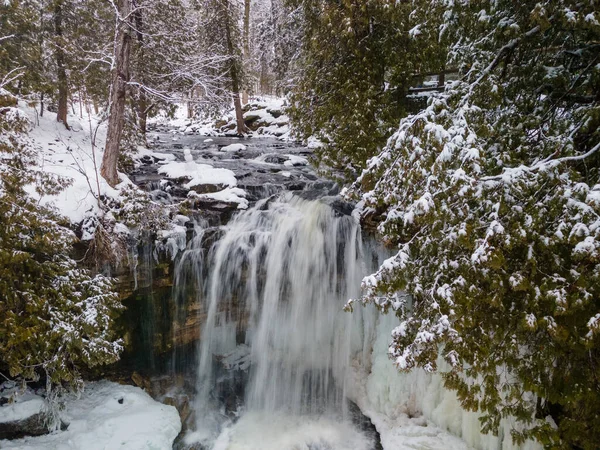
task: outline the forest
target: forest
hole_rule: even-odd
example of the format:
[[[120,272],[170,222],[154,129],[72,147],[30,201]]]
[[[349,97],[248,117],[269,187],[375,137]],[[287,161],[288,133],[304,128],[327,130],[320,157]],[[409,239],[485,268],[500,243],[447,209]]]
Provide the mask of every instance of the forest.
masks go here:
[[[600,438],[600,4],[596,0],[29,0],[4,0],[0,5],[0,448],[32,448],[396,450],[410,448],[447,449],[598,449]]]

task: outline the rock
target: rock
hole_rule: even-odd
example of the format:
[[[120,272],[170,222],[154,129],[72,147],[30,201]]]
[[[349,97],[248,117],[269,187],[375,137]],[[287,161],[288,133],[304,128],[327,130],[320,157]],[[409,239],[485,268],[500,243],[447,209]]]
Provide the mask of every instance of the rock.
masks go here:
[[[251,124],[253,122],[262,117],[262,114],[259,113],[255,111],[251,111],[246,113],[245,113],[243,117],[246,124],[247,125]]]
[[[221,191],[228,187],[227,185],[221,184],[201,184],[190,187],[190,189],[199,194],[202,194],[213,193]]]
[[[5,422],[0,422],[0,440],[7,439],[19,439],[28,436],[41,436],[49,433],[49,425],[51,418],[50,414],[44,410],[40,410],[40,411],[26,417],[11,421]],[[66,430],[69,426],[61,421],[60,428],[62,430]]]
[[[343,200],[338,197],[336,197],[329,201],[326,202],[335,212],[338,216],[351,216],[355,206],[354,204]]]
[[[189,399],[188,395],[179,395],[177,396],[168,396],[163,399],[163,403],[174,407],[178,410],[182,423],[186,423],[187,420],[190,416],[191,411]]]
[[[0,423],[0,439],[16,439],[28,436],[40,436],[49,432],[48,427],[45,425],[46,417],[43,413],[39,413],[25,419],[9,422]]]
[[[275,118],[278,118],[283,115],[283,112],[281,108],[274,107],[270,107],[265,110]]]
[[[143,164],[150,165],[155,163],[154,158],[148,155],[146,155],[139,159]]]
[[[268,163],[275,164],[282,164],[289,159],[287,156],[274,154],[270,154],[270,155],[265,156],[264,161]]]
[[[151,391],[151,382],[138,373],[138,372],[134,371],[131,376],[131,378],[135,385],[147,391]]]
[[[220,129],[222,132],[231,131],[236,129],[236,123],[234,122],[230,122],[220,127]]]

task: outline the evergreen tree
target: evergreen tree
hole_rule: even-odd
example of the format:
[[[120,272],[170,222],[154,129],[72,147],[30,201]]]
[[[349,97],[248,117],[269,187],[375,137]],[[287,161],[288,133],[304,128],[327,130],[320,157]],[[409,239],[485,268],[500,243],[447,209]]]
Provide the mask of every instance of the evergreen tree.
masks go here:
[[[12,0],[0,3],[0,83],[11,87],[22,95],[27,95],[41,91],[47,91],[47,86],[50,80],[47,65],[47,55],[44,50],[44,35],[43,30],[47,28],[46,23],[48,18],[44,13],[44,6],[41,1],[33,0]]]
[[[293,91],[290,115],[299,136],[305,139],[314,135],[327,144],[316,153],[321,167],[340,171],[342,176],[355,179],[366,160],[380,148],[405,112],[404,98],[414,76],[421,73],[440,70],[442,50],[435,22],[436,11],[414,10],[414,2],[398,2],[394,0],[344,0],[336,2],[320,0],[304,0],[291,3],[301,6],[303,15],[303,46],[300,64],[301,70]]]
[[[94,275],[82,268],[70,257],[75,236],[62,222],[55,212],[41,206],[26,192],[34,186],[38,195],[57,193],[65,181],[50,176],[32,166],[36,161],[35,150],[26,137],[28,121],[16,106],[16,99],[5,90],[0,89],[0,217],[2,224],[0,228],[0,367],[8,370],[10,376],[30,380],[45,377],[49,393],[55,387],[67,383],[77,389],[81,384],[80,368],[115,362],[121,350],[121,344],[111,331],[111,320],[121,308],[117,295],[112,291],[112,281],[101,275]]]
[[[548,448],[595,449],[600,441],[600,383],[598,378],[600,359],[600,69],[600,20],[597,1],[455,1],[444,13],[443,29],[453,40],[447,64],[458,67],[463,77],[431,100],[426,110],[402,120],[399,128],[379,155],[371,159],[352,190],[364,199],[363,216],[383,215],[378,229],[385,240],[398,246],[399,252],[363,281],[364,302],[374,302],[384,310],[394,310],[402,322],[394,331],[390,354],[399,368],[405,370],[418,366],[428,371],[442,370],[446,386],[454,390],[465,408],[482,412],[482,431],[496,432],[502,417],[514,416],[520,424],[513,432],[515,442],[534,437]],[[438,367],[438,354],[448,363],[447,369]]]

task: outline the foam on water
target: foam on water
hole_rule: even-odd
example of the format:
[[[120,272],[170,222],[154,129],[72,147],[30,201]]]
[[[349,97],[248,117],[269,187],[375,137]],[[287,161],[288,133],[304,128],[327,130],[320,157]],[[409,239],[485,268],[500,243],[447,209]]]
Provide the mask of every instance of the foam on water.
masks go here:
[[[246,414],[232,426],[225,428],[216,440],[213,450],[282,450],[286,449],[301,450],[368,450],[372,448],[372,442],[347,422],[333,420],[325,417],[318,418],[312,417],[273,414],[253,411]]]

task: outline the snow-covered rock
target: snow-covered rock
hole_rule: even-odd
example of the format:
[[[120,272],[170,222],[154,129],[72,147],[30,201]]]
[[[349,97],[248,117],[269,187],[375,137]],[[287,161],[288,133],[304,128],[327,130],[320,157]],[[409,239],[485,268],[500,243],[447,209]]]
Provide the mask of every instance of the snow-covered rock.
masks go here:
[[[229,152],[234,152],[246,150],[246,146],[242,144],[232,144],[220,148],[220,151]]]
[[[61,450],[99,450],[116,449],[139,450],[170,450],[181,429],[180,418],[175,408],[155,401],[140,388],[103,381],[87,384],[80,398],[72,398],[67,401],[64,413],[64,421],[70,423],[66,431],[57,431],[47,435],[20,439],[11,441],[5,440],[0,441],[0,448],[5,449],[34,450],[50,449]]]
[[[44,408],[44,401],[42,397],[36,395],[29,389],[21,393],[16,385],[7,387],[5,382],[0,389],[2,391],[0,395],[3,404],[0,407],[0,439],[9,439],[26,436],[37,436],[48,433],[48,429],[46,425],[47,414]]]
[[[237,205],[237,209],[247,209],[249,204],[246,198],[247,193],[243,189],[237,188],[227,188],[218,192],[202,194],[198,195],[197,198],[206,200]]]
[[[202,185],[218,185],[230,187],[235,187],[237,183],[234,172],[228,169],[216,168],[209,165],[196,163],[192,160],[183,162],[173,162],[166,164],[159,168],[158,172],[171,179],[185,179],[189,180],[183,187],[190,189],[195,186]]]

